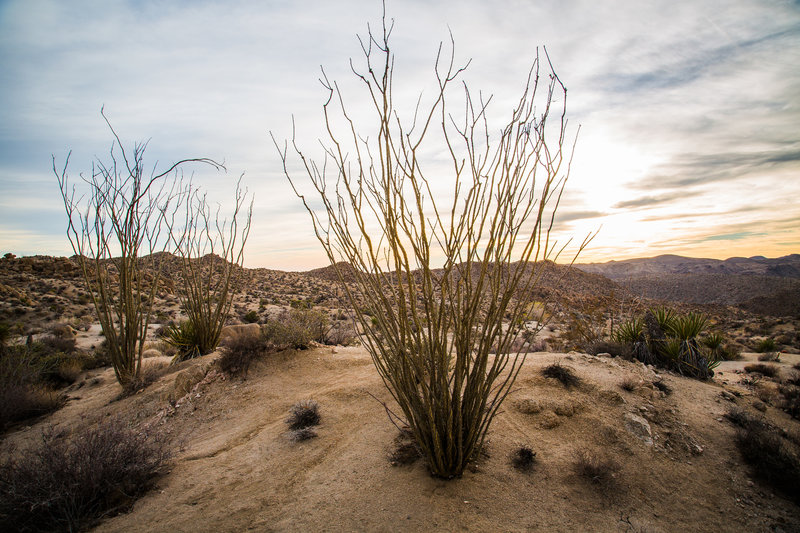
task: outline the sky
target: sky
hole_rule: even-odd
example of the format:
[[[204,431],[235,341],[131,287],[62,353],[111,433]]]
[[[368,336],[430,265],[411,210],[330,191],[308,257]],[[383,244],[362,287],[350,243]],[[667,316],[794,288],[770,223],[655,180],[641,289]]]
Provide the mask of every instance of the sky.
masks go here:
[[[774,0],[676,1],[464,0],[387,0],[387,16],[394,19],[393,41],[398,113],[410,117],[417,94],[430,97],[437,46],[453,37],[458,64],[471,60],[463,78],[474,94],[494,95],[489,112],[503,119],[518,96],[537,51],[544,47],[567,90],[568,139],[578,138],[554,233],[561,244],[598,233],[578,259],[580,263],[674,254],[696,257],[779,256],[800,252],[800,2]],[[100,113],[101,107],[127,148],[146,140],[145,165],[161,169],[182,158],[207,157],[226,162],[227,173],[196,165],[186,169],[214,202],[230,207],[239,175],[255,199],[245,266],[302,271],[328,264],[307,214],[288,183],[269,132],[281,141],[292,136],[293,118],[298,143],[313,154],[325,132],[322,108],[328,94],[319,82],[321,65],[329,78],[340,83],[349,109],[359,120],[369,121],[367,97],[353,78],[348,61],[363,64],[358,36],[380,24],[382,8],[378,0],[226,1],[0,0],[0,253],[73,255],[65,232],[67,219],[52,165],[61,167],[70,152],[69,174],[74,181],[98,159],[106,161],[113,137]],[[436,168],[437,146],[430,147],[430,168]],[[572,259],[574,245],[561,258]]]

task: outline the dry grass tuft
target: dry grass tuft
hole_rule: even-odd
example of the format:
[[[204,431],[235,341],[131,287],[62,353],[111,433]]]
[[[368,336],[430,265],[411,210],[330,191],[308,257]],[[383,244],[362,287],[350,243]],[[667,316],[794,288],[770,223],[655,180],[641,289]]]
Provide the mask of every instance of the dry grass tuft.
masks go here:
[[[608,485],[612,483],[620,469],[620,465],[612,459],[604,455],[599,454],[587,449],[580,449],[575,452],[573,468],[576,474],[596,485]]]
[[[627,376],[620,381],[618,385],[623,390],[629,392],[633,392],[640,387],[642,383],[641,380],[633,376]]]

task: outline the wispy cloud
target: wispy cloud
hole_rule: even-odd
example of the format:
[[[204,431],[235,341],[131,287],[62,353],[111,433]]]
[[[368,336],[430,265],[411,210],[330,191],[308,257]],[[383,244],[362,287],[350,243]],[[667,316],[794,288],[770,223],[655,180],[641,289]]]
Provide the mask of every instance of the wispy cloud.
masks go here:
[[[539,45],[544,45],[569,90],[568,117],[583,126],[572,175],[557,218],[558,230],[579,236],[604,227],[592,246],[607,259],[627,254],[678,251],[726,253],[720,243],[785,250],[800,240],[799,212],[790,199],[800,197],[800,5],[764,0],[731,0],[722,10],[717,2],[626,1],[520,2],[500,4],[475,0],[389,2],[386,8],[395,21],[397,103],[408,113],[421,90],[430,96],[436,46],[454,32],[457,60],[474,59],[464,78],[473,89],[495,94],[493,113],[507,113]],[[175,3],[12,0],[0,3],[0,171],[0,251],[53,254],[63,233],[60,200],[50,168],[51,153],[61,161],[71,149],[74,177],[110,148],[110,133],[98,114],[101,104],[126,143],[152,138],[146,159],[150,164],[203,155],[227,161],[229,174],[198,171],[194,181],[209,188],[215,198],[225,203],[232,181],[242,171],[257,200],[247,264],[293,269],[319,266],[327,260],[318,249],[305,212],[287,184],[267,131],[290,137],[293,115],[300,143],[313,148],[324,132],[321,108],[326,96],[318,81],[320,65],[344,87],[351,111],[360,118],[366,116],[366,99],[350,73],[349,58],[359,59],[360,49],[354,36],[379,20],[381,3],[354,0],[256,3],[246,1]],[[425,165],[449,177],[434,146]],[[712,238],[742,234],[736,240]]]

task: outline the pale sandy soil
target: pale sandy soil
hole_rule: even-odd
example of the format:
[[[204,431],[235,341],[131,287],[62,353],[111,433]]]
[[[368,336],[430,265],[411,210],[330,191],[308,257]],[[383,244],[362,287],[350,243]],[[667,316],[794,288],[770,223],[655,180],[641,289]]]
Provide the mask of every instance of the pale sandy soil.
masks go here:
[[[746,408],[756,400],[733,372],[747,362],[724,363],[717,381],[705,383],[666,373],[659,375],[675,391],[667,396],[651,387],[656,375],[642,364],[579,354],[531,353],[511,395],[491,427],[488,455],[460,479],[447,481],[431,478],[421,460],[410,466],[392,466],[388,458],[396,432],[380,404],[367,393],[389,402],[390,398],[364,349],[322,347],[300,352],[284,352],[254,364],[245,380],[209,376],[173,408],[168,401],[177,375],[208,365],[216,353],[179,366],[137,396],[115,401],[120,390],[110,369],[90,371],[65,407],[44,420],[6,436],[22,447],[36,438],[43,424],[74,425],[110,414],[119,414],[162,429],[174,437],[176,456],[154,490],[140,499],[129,513],[106,519],[95,531],[161,531],[166,532],[261,531],[800,531],[800,509],[751,477],[733,444],[734,429],[722,416],[733,403],[719,396],[723,388],[743,394],[734,403]],[[308,398],[318,401],[322,417],[318,438],[296,444],[289,439],[285,419],[293,403]],[[607,455],[622,466],[610,485],[593,485],[573,472],[574,452],[580,448]],[[584,383],[571,391],[539,375],[539,368],[556,360],[572,367]],[[626,429],[624,417],[629,412],[649,418],[655,444],[648,445]],[[517,445],[528,444],[537,452],[537,463],[531,472],[517,472],[509,462]],[[790,431],[798,431],[798,423],[770,406],[766,415]],[[617,386],[628,375],[640,379],[643,385],[631,393]],[[790,360],[779,364],[788,372]]]

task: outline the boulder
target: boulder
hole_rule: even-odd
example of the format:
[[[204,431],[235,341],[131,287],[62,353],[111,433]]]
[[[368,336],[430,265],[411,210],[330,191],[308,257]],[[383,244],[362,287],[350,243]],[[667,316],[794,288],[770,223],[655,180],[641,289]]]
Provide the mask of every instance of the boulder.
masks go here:
[[[653,445],[652,431],[649,422],[643,417],[633,413],[626,413],[624,416],[625,429],[630,433],[644,442],[648,447]]]

